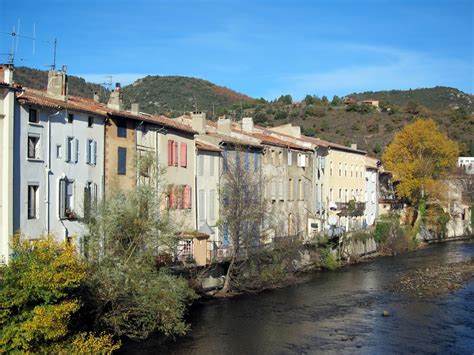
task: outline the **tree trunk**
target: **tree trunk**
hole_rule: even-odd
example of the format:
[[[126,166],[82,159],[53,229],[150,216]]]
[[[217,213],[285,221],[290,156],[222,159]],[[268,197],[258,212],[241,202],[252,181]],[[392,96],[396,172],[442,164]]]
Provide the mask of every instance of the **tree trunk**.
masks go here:
[[[236,257],[235,254],[232,257],[232,258],[227,271],[223,288],[218,292],[219,297],[220,296],[224,296],[229,293],[230,289],[231,276],[235,262]]]

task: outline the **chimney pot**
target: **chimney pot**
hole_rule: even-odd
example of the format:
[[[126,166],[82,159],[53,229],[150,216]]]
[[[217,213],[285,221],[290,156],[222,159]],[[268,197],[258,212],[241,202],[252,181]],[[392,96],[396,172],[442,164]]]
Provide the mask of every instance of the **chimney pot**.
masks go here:
[[[131,106],[131,113],[135,115],[139,115],[139,104],[137,103],[132,103]]]
[[[192,124],[193,131],[194,130],[198,132],[198,133],[203,134],[206,132],[206,113],[204,112],[200,112],[196,111],[191,114]]]
[[[357,150],[357,144],[356,143],[352,143],[351,145],[351,149]]]
[[[99,101],[100,103],[100,98],[98,92],[94,92],[93,96],[93,100],[98,103]]]
[[[231,133],[232,122],[231,121],[229,118],[219,118],[217,124],[217,132],[223,134],[230,135]]]
[[[254,124],[253,119],[252,117],[243,117],[242,120],[242,130],[251,133],[253,133]]]

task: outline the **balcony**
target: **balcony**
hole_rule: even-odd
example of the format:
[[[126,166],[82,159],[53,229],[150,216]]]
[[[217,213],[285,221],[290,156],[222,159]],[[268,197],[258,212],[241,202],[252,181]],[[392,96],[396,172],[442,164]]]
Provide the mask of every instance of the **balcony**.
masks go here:
[[[366,203],[364,202],[358,202],[351,200],[353,201],[347,202],[336,202],[337,210],[341,211],[340,214],[342,216],[351,216],[355,217],[357,216],[361,216],[364,214]]]

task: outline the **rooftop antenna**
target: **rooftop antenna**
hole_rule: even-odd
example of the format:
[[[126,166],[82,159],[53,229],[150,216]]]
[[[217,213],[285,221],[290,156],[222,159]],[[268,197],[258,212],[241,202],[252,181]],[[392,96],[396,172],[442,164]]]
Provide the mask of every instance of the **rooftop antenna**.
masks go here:
[[[18,50],[18,43],[20,38],[22,38],[29,39],[33,41],[33,56],[35,53],[35,43],[36,39],[35,32],[35,26],[34,24],[33,31],[33,37],[28,36],[20,35],[20,19],[18,19],[17,27],[13,26],[12,32],[7,32],[1,31],[0,33],[5,34],[11,36],[12,40],[12,44],[9,53],[3,53],[0,55],[4,55],[8,56],[8,64],[12,64],[13,66],[15,59],[15,55]]]

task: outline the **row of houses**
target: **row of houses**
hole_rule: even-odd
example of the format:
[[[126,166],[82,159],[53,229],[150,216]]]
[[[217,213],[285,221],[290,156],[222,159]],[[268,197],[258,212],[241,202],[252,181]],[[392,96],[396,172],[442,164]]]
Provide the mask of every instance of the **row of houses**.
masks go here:
[[[225,222],[219,224],[222,201],[222,177],[232,159],[244,162],[246,169],[254,169],[263,198],[271,204],[277,224],[274,236],[296,236],[302,239],[308,239],[319,233],[336,234],[373,225],[378,215],[378,179],[379,161],[353,145],[348,147],[301,134],[300,127],[289,124],[271,128],[255,125],[251,117],[245,117],[237,122],[225,117],[216,122],[207,120],[205,113],[195,112],[172,119],[167,117],[142,113],[136,103],[125,111],[121,87],[117,84],[107,103],[100,103],[96,94],[89,99],[68,95],[66,72],[50,70],[46,91],[33,90],[16,84],[13,77],[14,68],[10,65],[0,65],[0,257],[2,262],[8,262],[10,235],[19,230],[32,239],[44,234],[52,234],[59,238],[73,241],[78,244],[86,231],[83,220],[91,210],[91,204],[103,198],[112,189],[130,190],[153,178],[148,160],[163,168],[163,176],[158,180],[164,192],[158,203],[180,227],[183,235],[182,254],[192,257],[198,265],[209,263],[217,251],[231,244]]]

